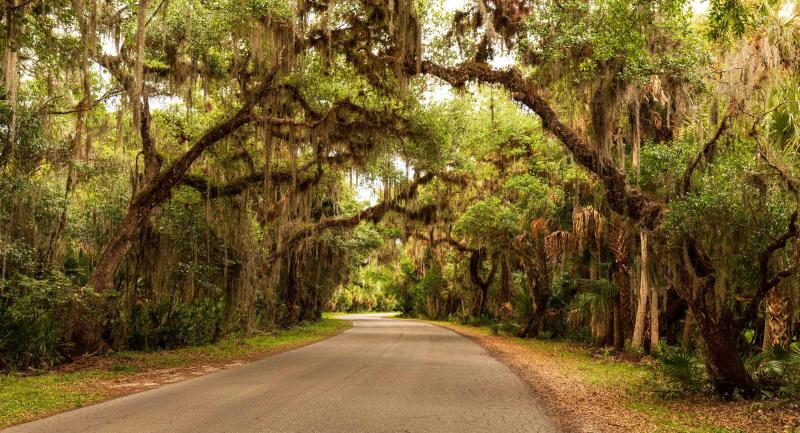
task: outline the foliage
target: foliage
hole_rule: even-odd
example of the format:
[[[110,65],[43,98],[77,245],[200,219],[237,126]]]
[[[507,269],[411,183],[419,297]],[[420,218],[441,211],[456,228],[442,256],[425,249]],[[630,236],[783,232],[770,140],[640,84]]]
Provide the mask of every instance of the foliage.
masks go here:
[[[765,350],[753,355],[746,360],[746,365],[748,369],[761,386],[761,392],[766,398],[794,396],[800,395],[800,363],[800,343],[794,343],[789,346],[774,345]]]
[[[83,301],[86,295],[62,274],[55,273],[42,280],[33,279],[22,275],[6,281],[0,288],[0,351],[0,370],[50,367],[61,362],[70,351],[70,345],[67,336],[76,330],[71,327],[78,325],[76,314],[82,314],[74,308]]]
[[[659,347],[659,363],[657,371],[662,380],[658,390],[664,396],[673,398],[684,396],[688,393],[700,393],[709,382],[705,374],[703,360],[696,352],[685,350],[679,347],[662,344]]]

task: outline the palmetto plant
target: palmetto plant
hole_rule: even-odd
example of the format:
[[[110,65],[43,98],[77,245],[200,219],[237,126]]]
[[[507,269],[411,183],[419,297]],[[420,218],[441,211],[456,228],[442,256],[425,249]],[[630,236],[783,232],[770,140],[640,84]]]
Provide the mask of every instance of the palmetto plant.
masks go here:
[[[577,279],[576,283],[579,292],[574,299],[570,312],[570,325],[577,326],[583,323],[589,322],[598,344],[604,344],[608,334],[609,325],[612,318],[614,301],[619,291],[617,285],[606,279],[593,280],[589,279]]]
[[[763,393],[770,397],[775,394],[782,395],[797,395],[800,391],[800,344],[796,343],[790,345],[774,345],[746,359],[745,365],[759,384]]]
[[[800,89],[797,82],[788,82],[776,89],[772,97],[775,101],[775,108],[768,120],[768,132],[770,140],[776,147],[783,149],[788,149],[797,150],[800,146]]]
[[[678,348],[665,345],[661,345],[658,351],[660,354],[659,358],[660,366],[659,371],[671,385],[663,390],[668,394],[673,393],[696,392],[700,391],[707,382],[702,358],[696,352],[690,351],[683,351]]]

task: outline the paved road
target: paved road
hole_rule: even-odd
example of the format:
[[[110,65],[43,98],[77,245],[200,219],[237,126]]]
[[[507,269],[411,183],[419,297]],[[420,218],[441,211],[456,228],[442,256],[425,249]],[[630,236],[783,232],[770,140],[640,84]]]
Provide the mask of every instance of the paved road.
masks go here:
[[[352,329],[328,340],[241,366],[87,407],[9,429],[7,433],[39,432],[60,433],[156,433],[377,432],[429,432],[433,433],[502,432],[555,432],[555,427],[521,380],[505,366],[468,339],[442,328],[422,323],[359,315],[346,317],[355,324]]]

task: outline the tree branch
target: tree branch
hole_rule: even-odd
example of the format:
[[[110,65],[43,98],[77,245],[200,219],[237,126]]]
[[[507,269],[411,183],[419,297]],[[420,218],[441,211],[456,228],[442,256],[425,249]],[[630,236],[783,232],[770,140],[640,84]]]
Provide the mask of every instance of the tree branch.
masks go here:
[[[433,173],[427,173],[410,183],[396,196],[388,200],[362,210],[353,215],[320,220],[316,224],[300,229],[282,244],[266,259],[267,265],[271,264],[276,260],[290,251],[301,242],[319,232],[330,229],[339,229],[357,226],[361,221],[378,222],[390,211],[399,212],[409,212],[407,208],[400,206],[401,201],[407,201],[416,196],[420,187],[434,180],[438,176],[446,179],[450,177]]]
[[[728,126],[731,115],[729,111],[723,118],[711,139],[707,141],[701,150],[689,164],[683,176],[682,190],[681,191],[683,195],[687,194],[691,188],[691,181],[692,175],[701,160],[709,160],[712,152],[716,143],[722,135],[724,131]]]
[[[423,61],[421,67],[422,73],[435,76],[456,87],[462,87],[470,81],[501,85],[511,92],[513,98],[527,107],[537,114],[541,120],[543,128],[560,140],[580,165],[597,175],[602,181],[606,189],[606,197],[612,209],[637,221],[648,229],[653,229],[660,224],[664,210],[664,204],[644,194],[637,188],[628,185],[625,174],[618,169],[614,161],[595,152],[587,140],[563,123],[545,98],[540,95],[535,85],[524,78],[517,69],[494,70],[488,64],[477,62],[466,62],[454,67],[444,67],[429,61]],[[409,62],[407,68],[410,72],[414,67],[413,62]]]
[[[769,273],[769,264],[774,253],[784,248],[790,240],[798,235],[797,218],[798,220],[798,212],[796,209],[790,216],[789,226],[786,232],[778,238],[774,240],[767,247],[759,256],[759,262],[760,284],[747,307],[744,311],[740,319],[741,324],[747,323],[756,315],[759,305],[768,292],[779,283],[783,279],[793,274],[796,270],[795,265],[778,272],[770,278]]]
[[[241,194],[251,187],[263,184],[264,178],[264,168],[224,184],[215,184],[204,176],[188,173],[183,176],[180,183],[204,194],[208,194],[210,198],[214,199],[222,197],[229,197]],[[332,156],[324,157],[320,160],[310,161],[299,168],[299,172],[304,172],[322,163],[328,164],[333,166],[341,164],[354,158],[353,153],[342,153]],[[291,182],[292,178],[291,172],[285,171],[273,171],[270,178],[273,185],[285,184]],[[298,184],[298,190],[302,191],[316,184],[321,178],[321,172],[307,177]]]

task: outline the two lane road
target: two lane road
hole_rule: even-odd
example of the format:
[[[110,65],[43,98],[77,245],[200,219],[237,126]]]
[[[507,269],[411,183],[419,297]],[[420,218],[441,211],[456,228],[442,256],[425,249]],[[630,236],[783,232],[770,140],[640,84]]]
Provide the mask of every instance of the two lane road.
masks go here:
[[[216,373],[105,402],[8,429],[6,433],[250,433],[285,432],[309,433],[402,432],[458,433],[477,432],[554,432],[558,430],[522,381],[503,364],[494,359],[475,343],[446,329],[418,322],[395,320],[376,315],[355,315],[344,317],[353,321],[353,328],[337,336],[315,344]]]

